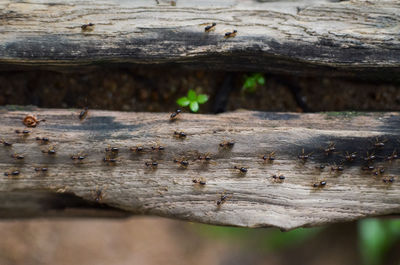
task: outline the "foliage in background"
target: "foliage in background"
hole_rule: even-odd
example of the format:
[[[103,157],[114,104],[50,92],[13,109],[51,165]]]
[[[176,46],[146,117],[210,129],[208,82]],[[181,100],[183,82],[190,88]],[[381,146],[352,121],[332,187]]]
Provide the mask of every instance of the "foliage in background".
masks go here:
[[[228,240],[230,243],[234,241],[246,247],[253,249],[257,248],[266,251],[272,251],[279,250],[306,243],[306,241],[323,231],[324,227],[314,228],[301,228],[282,233],[279,229],[256,229],[244,228],[226,227],[206,225],[196,225],[197,230],[203,235],[213,239],[217,239]],[[358,233],[360,254],[364,265],[373,265],[384,264],[386,255],[391,248],[400,240],[400,220],[388,220],[366,219],[358,222]]]
[[[264,76],[260,73],[255,73],[249,76],[245,75],[245,81],[242,87],[242,90],[243,92],[254,93],[259,85],[263,85],[265,84],[265,80]]]
[[[178,105],[182,107],[186,107],[189,106],[190,110],[193,112],[197,112],[199,109],[199,104],[202,104],[208,101],[208,96],[204,94],[198,94],[193,90],[190,89],[188,92],[186,97],[182,97],[180,98],[176,101]]]
[[[400,220],[386,220],[368,219],[360,221],[358,226],[359,232],[359,245],[362,258],[364,265],[374,265],[383,264],[385,256],[391,248],[400,238]]]

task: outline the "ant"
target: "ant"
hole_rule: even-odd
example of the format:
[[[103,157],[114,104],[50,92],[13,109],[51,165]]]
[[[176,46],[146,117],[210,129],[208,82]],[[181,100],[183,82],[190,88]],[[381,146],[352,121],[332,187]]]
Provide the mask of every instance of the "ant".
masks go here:
[[[326,165],[322,164],[318,165],[320,166],[316,166],[314,167],[321,170],[325,169]]]
[[[55,146],[51,146],[46,150],[42,150],[42,153],[46,153],[50,155],[55,155],[56,153]]]
[[[281,174],[275,174],[270,177],[276,182],[283,182],[285,180],[285,176]]]
[[[237,170],[239,170],[240,173],[245,174],[247,173],[248,169],[244,167],[242,167],[234,166],[233,168]]]
[[[35,172],[47,172],[48,170],[48,168],[43,167],[45,168],[36,167],[38,168],[34,168]]]
[[[337,172],[345,170],[343,169],[345,168],[341,165],[337,165],[335,164],[331,166],[331,171],[337,171]]]
[[[373,175],[378,176],[379,174],[383,174],[385,171],[386,170],[382,167],[379,167],[378,170],[374,171],[373,174]]]
[[[233,32],[229,32],[225,33],[224,38],[231,38],[236,36],[237,32],[237,30],[233,30]]]
[[[114,155],[118,154],[119,150],[117,147],[113,147],[109,146],[106,148],[105,147],[105,151],[108,153],[110,153]]]
[[[81,121],[85,119],[88,113],[88,107],[86,107],[80,112],[79,117],[79,118]]]
[[[345,157],[345,160],[350,162],[354,161],[357,157],[357,152],[354,152],[350,153],[346,151],[346,153],[344,157]]]
[[[364,160],[365,161],[370,162],[376,159],[376,157],[374,153],[370,154],[367,152],[367,156],[363,158]]]
[[[29,135],[31,131],[27,130],[21,130],[23,131],[19,130],[15,130],[15,133],[20,135],[27,136]]]
[[[146,149],[142,146],[134,146],[136,147],[131,147],[130,150],[137,153],[143,153],[145,150]]]
[[[224,148],[233,148],[233,147],[235,144],[235,142],[231,140],[226,140],[222,142],[219,144],[219,147]]]
[[[157,168],[158,164],[157,162],[153,161],[151,162],[145,162],[146,167],[154,169]]]
[[[43,144],[45,144],[49,142],[50,141],[49,138],[45,137],[40,138],[42,137],[36,137],[36,141],[39,141]]]
[[[181,131],[180,132],[176,131],[174,131],[174,136],[181,139],[186,138],[186,136],[187,136],[185,132]]]
[[[112,158],[108,156],[107,156],[103,158],[103,162],[106,163],[110,164],[114,164],[118,161],[117,160],[116,158]]]
[[[370,165],[362,167],[362,170],[373,170],[376,168],[372,165]]]
[[[4,176],[17,176],[21,173],[20,172],[19,170],[14,170],[10,172],[4,172]]]
[[[263,156],[262,159],[265,161],[273,162],[275,159],[275,151],[272,152]]]
[[[321,187],[321,188],[326,186],[327,182],[324,180],[322,181],[321,181],[318,183],[314,183],[313,186],[314,188],[318,188]]]
[[[210,162],[212,158],[211,159],[210,153],[205,153],[207,154],[199,154],[198,157],[193,160],[193,161],[200,160],[200,161],[203,160],[206,162]]]
[[[193,180],[192,178],[192,181],[194,184],[198,184],[202,186],[206,185],[206,180],[203,178],[194,178]]]
[[[178,163],[182,168],[187,168],[189,164],[189,161],[185,159],[174,159],[173,161],[174,163]]]
[[[20,160],[24,159],[24,155],[15,153],[11,155],[12,158],[16,158],[16,159]]]
[[[179,109],[178,109],[170,115],[170,120],[175,120],[182,111]]]
[[[398,158],[398,155],[396,150],[394,150],[391,155],[388,155],[385,159],[385,160],[390,161],[392,161]]]
[[[96,190],[94,192],[95,197],[95,201],[96,203],[100,203],[103,198],[105,194],[105,190],[108,188],[107,187],[100,189],[96,188]]]
[[[325,155],[327,155],[327,156],[331,154],[335,151],[336,151],[335,143],[331,142],[330,142],[328,146],[325,148],[324,149]]]
[[[387,139],[381,141],[380,142],[378,137],[377,136],[374,143],[374,147],[377,148],[383,148],[385,145],[385,141],[386,143]]]
[[[1,141],[0,139],[0,143],[1,143],[5,146],[9,147],[12,146],[12,143],[5,141],[7,140],[2,139]]]
[[[32,115],[27,115],[23,120],[23,124],[28,127],[35,127],[41,122],[47,121],[45,119],[39,120],[34,116]]]
[[[299,156],[298,154],[298,158],[303,161],[304,164],[308,159],[309,158],[310,158],[313,153],[313,152],[306,154],[305,155],[304,149],[303,147],[302,152]]]
[[[155,151],[164,151],[165,149],[165,147],[158,143],[156,145],[151,147],[152,150]]]
[[[211,25],[205,27],[205,32],[211,32],[209,31],[215,30],[216,23],[212,23]]]
[[[220,196],[220,197],[217,201],[216,203],[218,207],[219,206],[220,206],[226,202],[231,196],[228,198],[229,197],[225,194],[225,190]]]
[[[70,156],[71,160],[77,161],[81,161],[85,159],[87,156],[88,155],[84,154],[78,153],[79,154],[74,154]]]
[[[393,183],[395,181],[394,177],[386,178],[387,177],[383,178],[382,177],[382,181],[385,183]]]
[[[81,27],[82,31],[93,31],[95,24],[91,23],[87,23],[89,24],[83,24]]]

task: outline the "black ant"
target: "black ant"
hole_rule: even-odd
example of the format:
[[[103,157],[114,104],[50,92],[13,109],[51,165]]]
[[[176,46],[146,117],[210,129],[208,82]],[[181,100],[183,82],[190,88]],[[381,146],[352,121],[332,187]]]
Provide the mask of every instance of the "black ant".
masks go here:
[[[275,151],[272,152],[263,156],[262,159],[265,161],[273,162],[274,161],[276,157],[275,156]]]
[[[105,151],[108,153],[110,153],[114,155],[118,154],[119,150],[117,147],[113,147],[109,146],[106,148],[105,147]]]
[[[333,153],[335,151],[336,151],[335,143],[331,142],[326,148],[324,148],[325,155],[329,155]]]
[[[137,153],[143,153],[145,150],[146,149],[142,146],[134,146],[136,147],[131,147],[130,150]]]
[[[78,161],[83,161],[87,156],[84,154],[79,153],[77,154],[71,155],[71,160]]]
[[[394,150],[391,155],[389,155],[384,159],[388,161],[394,161],[392,160],[398,159],[398,155],[396,150]]]
[[[325,164],[321,164],[317,166],[314,167],[321,170],[325,169],[326,165]]]
[[[233,30],[233,32],[229,32],[225,33],[224,38],[231,38],[236,36],[237,34],[237,30]]]
[[[331,166],[331,171],[338,171],[336,172],[344,171],[344,167],[341,165],[337,165],[335,164]]]
[[[321,187],[325,187],[327,183],[324,179],[323,181],[321,181],[318,183],[314,183],[313,186],[315,188]]]
[[[187,136],[185,132],[181,131],[180,132],[176,131],[174,131],[174,136],[181,139],[186,138],[186,136]]]
[[[235,144],[235,142],[231,140],[227,140],[222,142],[219,144],[219,147],[224,148],[233,148],[233,147]]]
[[[174,163],[178,163],[182,168],[187,168],[189,164],[189,161],[185,159],[174,159],[173,161]]]
[[[385,183],[393,183],[395,181],[394,177],[386,178],[387,177],[383,178],[382,177],[382,181]]]
[[[165,149],[165,147],[158,143],[156,145],[151,147],[152,150],[155,151],[164,151]]]
[[[374,170],[375,168],[375,166],[371,165],[366,166],[362,167],[362,170]]]
[[[240,173],[245,174],[247,173],[248,169],[244,167],[242,167],[234,166],[233,168],[237,170],[239,170]]]
[[[106,187],[101,189],[96,188],[95,192],[94,190],[95,199],[96,203],[100,203],[103,198],[105,194],[105,190],[108,188]]]
[[[216,23],[212,23],[211,25],[205,27],[205,32],[209,32],[215,29]]]
[[[175,120],[182,111],[179,109],[178,109],[170,115],[170,120]]]
[[[202,161],[209,162],[213,159],[212,158],[210,154],[211,153],[208,153],[204,154],[199,154],[193,161],[199,160]]]
[[[50,155],[55,155],[56,153],[55,146],[51,146],[46,150],[42,150],[42,153],[46,153]]]
[[[205,186],[206,184],[206,180],[203,178],[197,178],[192,179],[192,182],[196,184],[198,184],[202,186]]]
[[[379,174],[383,174],[385,171],[386,170],[382,167],[380,167],[375,171],[374,170],[373,175],[378,176]]]
[[[345,160],[350,162],[354,161],[357,157],[357,152],[354,152],[350,153],[346,151],[346,153],[344,157],[345,157]]]
[[[16,159],[20,160],[24,159],[24,155],[15,153],[11,155],[12,158],[16,158]]]
[[[370,162],[376,159],[376,157],[374,153],[370,154],[367,152],[367,156],[363,158],[364,160],[365,161]]]
[[[225,193],[224,191],[220,196],[220,197],[217,201],[216,203],[218,207],[219,206],[220,206],[226,202],[230,197],[228,199],[228,197]]]
[[[274,174],[270,177],[276,182],[283,182],[285,180],[285,176],[281,174]]]
[[[117,160],[116,158],[112,158],[112,157],[107,156],[103,158],[103,162],[106,163],[110,164],[114,164],[118,161]]]
[[[8,142],[3,139],[1,141],[0,139],[0,143],[1,143],[5,146],[9,147],[12,146],[12,143]]]
[[[15,130],[15,133],[20,135],[27,136],[29,135],[31,131],[27,130]]]
[[[88,113],[88,107],[86,107],[80,112],[79,117],[79,118],[81,121],[85,119]]]
[[[35,172],[47,172],[48,170],[48,168],[42,167],[44,168],[36,167],[38,168],[34,168]]]
[[[4,172],[4,176],[17,176],[21,173],[20,172],[19,170],[14,170],[10,172]]]
[[[49,138],[45,137],[36,137],[36,139],[35,137],[36,141],[40,141],[41,144],[46,144],[50,141]]]
[[[146,167],[154,169],[157,168],[158,164],[157,162],[153,161],[151,162],[145,162]]]
[[[83,24],[81,27],[82,31],[93,31],[95,24],[91,23],[87,23],[89,24]]]
[[[387,139],[380,141],[378,137],[377,136],[374,143],[374,147],[377,148],[383,148],[385,145],[385,141],[386,143]]]
[[[302,152],[299,156],[298,154],[298,158],[303,161],[304,164],[308,159],[309,158],[310,158],[313,153],[313,152],[306,154],[305,155],[304,149],[303,147]]]

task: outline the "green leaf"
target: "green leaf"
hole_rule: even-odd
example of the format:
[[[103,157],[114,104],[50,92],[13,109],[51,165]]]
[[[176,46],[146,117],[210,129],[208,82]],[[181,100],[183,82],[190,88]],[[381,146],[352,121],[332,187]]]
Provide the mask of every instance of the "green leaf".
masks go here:
[[[175,102],[179,105],[179,106],[184,107],[188,106],[190,104],[190,100],[186,97],[182,97],[180,98]]]
[[[197,101],[194,101],[190,102],[190,110],[193,112],[197,112],[199,109],[199,105]]]
[[[208,96],[204,94],[201,94],[197,96],[197,102],[200,104],[202,104],[208,101]]]
[[[383,223],[378,220],[374,219],[368,219],[360,222],[359,225],[360,247],[361,252],[364,264],[369,265],[375,265],[382,264],[383,259],[384,255],[388,248],[389,242]]]
[[[257,78],[257,82],[261,85],[264,85],[265,84],[265,80],[263,76],[261,75]]]
[[[246,89],[252,88],[256,86],[255,80],[252,78],[248,78],[247,80],[246,78],[245,84],[244,82],[243,88]]]
[[[191,101],[196,101],[197,96],[195,91],[191,89],[188,91],[187,98]]]

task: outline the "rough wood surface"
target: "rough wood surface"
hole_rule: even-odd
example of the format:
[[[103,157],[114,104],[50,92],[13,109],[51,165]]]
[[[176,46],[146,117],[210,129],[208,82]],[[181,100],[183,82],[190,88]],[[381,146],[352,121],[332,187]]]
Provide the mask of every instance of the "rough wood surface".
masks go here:
[[[294,73],[318,73],[346,75],[363,72],[392,77],[394,73],[399,73],[400,59],[400,1],[365,1],[361,0],[343,1],[314,0],[292,1],[267,1],[233,0],[175,1],[176,5],[172,6],[169,1],[122,1],[116,0],[94,1],[21,1],[0,0],[0,64],[3,70],[14,69],[16,65],[30,67],[58,67],[84,66],[102,63],[123,63],[148,64],[174,63],[211,69],[263,71]],[[88,22],[96,24],[93,31],[82,31],[81,26]],[[205,34],[204,28],[213,22],[217,23],[214,31]],[[235,29],[239,32],[236,37],[225,39],[224,34]]]
[[[167,113],[137,113],[98,111],[91,111],[85,120],[79,121],[77,110],[55,110],[10,111],[4,109],[0,114],[1,123],[0,132],[2,140],[13,144],[9,147],[0,145],[0,168],[2,175],[0,182],[0,218],[7,218],[45,216],[126,216],[132,214],[149,214],[214,224],[254,227],[273,226],[286,229],[352,220],[370,216],[400,215],[400,198],[399,159],[390,161],[384,159],[400,148],[400,113],[327,113],[315,114],[239,112],[216,115],[197,115],[182,113],[177,121],[171,122]],[[15,130],[23,130],[22,119],[32,113],[47,121],[41,123],[26,136],[16,134]],[[116,164],[103,162],[108,147],[119,147]],[[343,162],[345,151],[358,153],[353,162]],[[385,172],[374,177],[373,170],[362,170],[367,165],[374,165],[376,169],[384,168]],[[262,155],[276,151],[276,160],[271,163],[263,160]],[[210,162],[193,161],[200,154],[209,153],[212,158]],[[218,145],[226,140],[232,140],[236,143],[231,150],[222,148]],[[314,152],[305,164],[298,157],[304,147],[305,153]],[[186,169],[173,162],[175,158],[188,160],[190,165]],[[72,160],[70,155],[79,154],[88,156],[80,163]],[[187,139],[177,139],[174,135],[175,130],[187,132]],[[218,207],[216,202],[224,191],[229,199]],[[374,163],[368,164],[364,160],[368,153],[376,156]],[[281,183],[271,178],[275,174],[283,174],[286,179]],[[196,184],[191,180],[202,177],[206,179],[206,186]],[[327,155],[324,150],[331,143],[335,143],[335,151]],[[141,145],[145,150],[142,155],[129,149]],[[144,164],[150,161],[158,161],[158,167],[151,169]],[[326,187],[314,188],[313,184],[323,180],[327,181]],[[20,170],[19,176],[4,176],[3,172],[10,172]],[[235,170],[233,166],[246,167],[248,172],[244,174]],[[162,151],[154,151],[150,148],[159,144],[166,148]],[[44,173],[34,172],[36,167],[45,167],[49,170]],[[36,137],[49,137],[48,144],[37,141]],[[334,164],[344,166],[344,171],[333,171]],[[42,153],[54,145],[56,154]],[[14,154],[24,154],[24,159],[12,158]],[[381,181],[394,177],[394,183]],[[382,142],[384,147],[373,147],[378,142]],[[315,168],[322,164],[327,166],[322,170]],[[105,191],[99,196],[95,192],[100,190]]]

